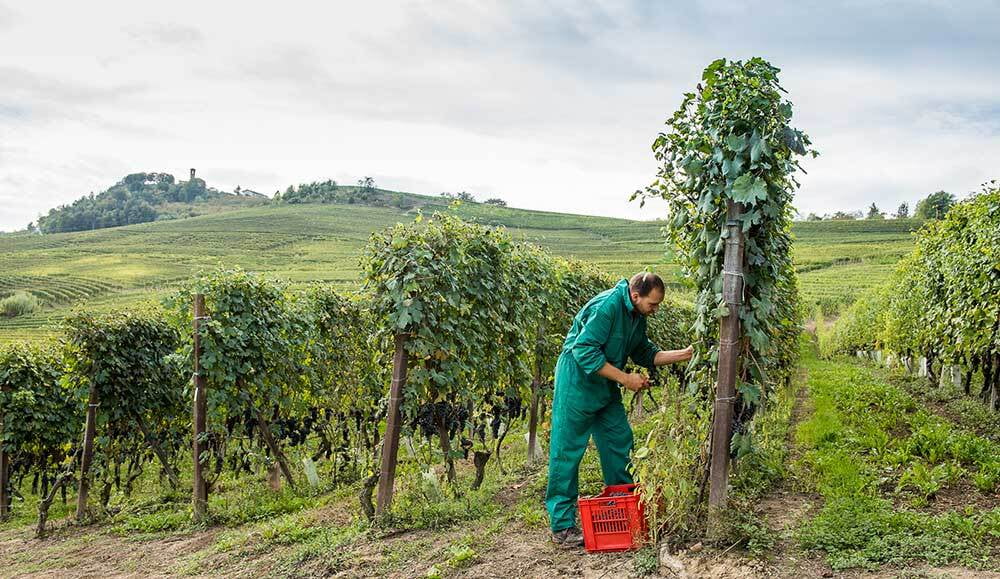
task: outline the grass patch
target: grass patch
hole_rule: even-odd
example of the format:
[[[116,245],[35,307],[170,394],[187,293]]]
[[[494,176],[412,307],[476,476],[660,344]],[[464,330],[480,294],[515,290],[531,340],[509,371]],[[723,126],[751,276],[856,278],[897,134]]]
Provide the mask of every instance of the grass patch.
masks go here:
[[[764,409],[755,417],[750,426],[751,430],[752,452],[740,459],[732,481],[734,493],[739,498],[754,501],[769,493],[787,474],[787,464],[789,452],[788,440],[793,411],[801,383],[799,379],[793,379],[787,384],[776,389],[767,401]]]
[[[922,409],[906,391],[890,382],[883,372],[844,361],[820,361],[809,351],[803,356],[814,413],[796,429],[797,442],[806,450],[803,460],[810,482],[826,501],[819,514],[797,530],[803,548],[825,552],[830,565],[837,570],[852,568],[875,569],[883,565],[902,565],[919,560],[933,565],[959,564],[976,568],[996,568],[999,543],[996,529],[997,510],[978,512],[972,507],[935,514],[896,506],[894,498],[918,507],[926,506],[940,489],[989,470],[1000,450],[990,441],[959,429]]]

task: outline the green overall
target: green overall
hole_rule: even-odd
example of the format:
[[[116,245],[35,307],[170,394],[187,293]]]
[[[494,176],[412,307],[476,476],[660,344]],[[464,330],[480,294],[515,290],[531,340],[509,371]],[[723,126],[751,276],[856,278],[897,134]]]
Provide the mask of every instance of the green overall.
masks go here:
[[[575,316],[556,366],[549,464],[549,474],[546,501],[552,532],[576,526],[579,466],[592,434],[599,453],[603,477],[605,485],[632,483],[632,477],[629,471],[630,455],[633,444],[633,434],[623,405],[620,386],[596,373],[608,362],[622,370],[628,356],[639,366],[650,367],[659,348],[646,337],[646,317],[636,311],[629,296],[628,281],[623,279],[615,287],[596,296]]]

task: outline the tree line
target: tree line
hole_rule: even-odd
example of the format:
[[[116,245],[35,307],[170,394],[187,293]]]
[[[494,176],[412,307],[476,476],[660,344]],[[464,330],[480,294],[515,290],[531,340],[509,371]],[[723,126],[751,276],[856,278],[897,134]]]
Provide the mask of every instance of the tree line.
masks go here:
[[[918,202],[913,213],[912,218],[924,220],[944,218],[951,207],[957,203],[956,197],[952,194],[944,191],[939,191],[929,195]],[[831,214],[819,215],[815,213],[811,213],[806,217],[806,221],[837,220],[877,219],[883,219],[887,218],[887,212],[881,210],[874,201],[868,208],[867,212],[859,211],[837,211]],[[911,217],[909,204],[903,201],[891,216],[896,219],[906,219]]]

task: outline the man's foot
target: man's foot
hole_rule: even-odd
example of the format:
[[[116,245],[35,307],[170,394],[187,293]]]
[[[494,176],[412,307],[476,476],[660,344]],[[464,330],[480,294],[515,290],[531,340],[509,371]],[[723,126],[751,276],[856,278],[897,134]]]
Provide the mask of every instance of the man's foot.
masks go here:
[[[558,531],[552,533],[552,541],[561,548],[568,549],[582,547],[584,543],[583,534],[579,528],[575,527],[572,527]]]

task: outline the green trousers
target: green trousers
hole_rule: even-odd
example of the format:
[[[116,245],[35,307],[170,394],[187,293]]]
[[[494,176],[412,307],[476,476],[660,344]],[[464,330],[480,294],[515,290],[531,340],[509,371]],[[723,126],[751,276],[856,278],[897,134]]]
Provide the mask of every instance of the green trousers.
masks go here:
[[[559,359],[556,370],[556,383],[553,403],[551,435],[546,502],[552,532],[576,526],[579,477],[579,466],[592,435],[599,453],[603,477],[605,485],[626,484],[633,482],[629,469],[633,435],[623,404],[619,387],[611,384],[598,386],[578,379],[578,370],[570,355],[564,354]]]

